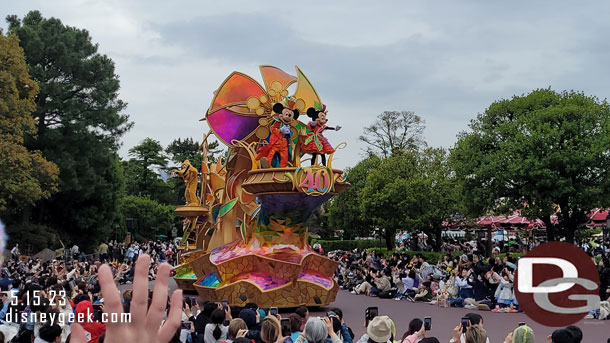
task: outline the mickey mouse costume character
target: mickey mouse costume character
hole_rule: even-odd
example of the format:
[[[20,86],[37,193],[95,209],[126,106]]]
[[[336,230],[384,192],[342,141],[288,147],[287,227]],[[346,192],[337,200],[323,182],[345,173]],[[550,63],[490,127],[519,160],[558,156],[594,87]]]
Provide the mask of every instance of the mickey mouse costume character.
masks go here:
[[[273,107],[273,111],[279,115],[273,119],[277,121],[272,125],[268,144],[259,148],[257,152],[256,160],[261,160],[261,166],[264,168],[268,167],[277,152],[279,155],[279,167],[288,167],[290,140],[292,134],[291,125],[298,117],[299,113],[298,109],[292,109],[289,107],[294,107],[294,101],[286,101],[287,108],[280,103],[276,103]]]
[[[321,155],[322,164],[326,167],[326,158],[325,154],[334,153],[335,150],[323,135],[323,130],[332,130],[339,131],[342,126],[330,127],[326,126],[327,121],[326,117],[327,113],[326,109],[326,105],[321,105],[317,102],[313,105],[316,107],[310,107],[307,111],[307,116],[313,119],[306,125],[310,132],[306,135],[301,147],[301,152],[312,154],[311,165],[314,165],[317,155]]]

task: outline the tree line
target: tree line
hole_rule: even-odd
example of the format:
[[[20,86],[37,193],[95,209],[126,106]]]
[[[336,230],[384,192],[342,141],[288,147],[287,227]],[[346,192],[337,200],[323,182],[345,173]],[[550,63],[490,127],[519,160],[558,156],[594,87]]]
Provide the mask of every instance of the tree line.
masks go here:
[[[439,248],[443,221],[451,222],[469,220],[472,224],[481,216],[510,214],[519,209],[524,217],[543,220],[547,229],[547,239],[573,241],[577,232],[584,229],[588,214],[593,208],[608,207],[610,203],[610,107],[607,101],[575,91],[557,92],[548,88],[535,90],[526,94],[496,101],[471,121],[468,130],[460,133],[454,146],[447,150],[429,147],[421,138],[424,126],[423,120],[411,112],[382,112],[375,123],[365,129],[360,139],[369,146],[365,158],[346,172],[347,180],[353,185],[350,189],[332,200],[326,212],[331,227],[343,229],[345,237],[368,236],[377,231],[385,236],[387,248],[393,248],[395,232],[427,233],[435,246]],[[557,223],[551,221],[551,216],[557,216]]]
[[[123,238],[129,222],[138,238],[152,238],[160,234],[169,235],[171,228],[181,225],[172,213],[174,205],[182,202],[183,184],[167,176],[167,171],[187,158],[197,166],[201,161],[198,142],[191,139],[176,139],[166,147],[150,137],[129,150],[129,157],[122,159],[118,154],[122,136],[133,126],[126,111],[127,104],[119,98],[120,83],[112,60],[99,52],[87,30],[66,26],[57,18],[45,18],[36,10],[22,18],[7,16],[8,30],[0,33],[0,215],[6,224],[11,243],[27,243],[36,248],[75,244],[89,249],[102,240]],[[364,128],[360,139],[367,147],[363,159],[344,174],[352,185],[346,192],[335,197],[310,219],[311,231],[328,237],[335,230],[342,230],[345,238],[370,235],[376,231],[385,238],[388,247],[393,247],[395,231],[424,232],[438,245],[443,221],[494,214],[506,214],[519,208],[526,217],[542,219],[546,223],[548,238],[572,240],[586,219],[586,214],[591,208],[609,206],[610,109],[606,101],[574,91],[558,92],[548,88],[496,101],[471,121],[468,130],[460,133],[455,144],[449,149],[430,147],[423,138],[425,124],[422,118],[410,111],[387,111],[380,114],[375,122]],[[220,153],[216,142],[208,148],[215,154]],[[557,214],[558,224],[551,223],[550,216]]]
[[[8,31],[0,33],[0,200],[0,216],[5,223],[10,242],[31,245],[34,252],[44,247],[57,248],[75,243],[89,250],[103,240],[124,238],[127,231],[126,219],[130,219],[136,238],[153,238],[160,234],[169,235],[172,228],[181,226],[173,211],[173,206],[182,202],[183,186],[173,178],[167,178],[165,171],[187,159],[200,163],[199,143],[189,138],[175,140],[164,149],[158,141],[148,138],[129,150],[129,158],[121,159],[118,154],[122,136],[133,126],[126,111],[127,104],[119,98],[120,83],[112,60],[99,52],[87,31],[65,25],[57,18],[44,18],[39,11],[31,11],[22,20],[13,15],[7,17]],[[209,149],[216,153],[217,143],[212,143]]]

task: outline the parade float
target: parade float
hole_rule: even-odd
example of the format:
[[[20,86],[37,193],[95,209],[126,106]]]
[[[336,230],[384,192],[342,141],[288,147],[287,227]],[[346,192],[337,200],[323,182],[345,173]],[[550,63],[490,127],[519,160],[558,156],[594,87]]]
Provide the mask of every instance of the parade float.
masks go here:
[[[335,150],[344,147],[342,143],[333,148],[323,133],[329,130],[339,130],[341,126],[327,127],[328,111],[312,85],[297,66],[295,77],[273,66],[260,66],[264,86],[245,74],[233,71],[215,92],[205,118],[210,130],[204,137],[202,148],[204,156],[200,172],[187,160],[174,174],[184,179],[186,204],[176,208],[176,213],[184,217],[184,236],[182,242],[180,259],[182,264],[176,267],[175,279],[179,287],[186,290],[194,288],[203,299],[214,301],[227,300],[230,304],[242,306],[249,302],[255,302],[262,307],[294,307],[304,304],[311,306],[329,305],[335,298],[339,287],[332,278],[338,263],[314,252],[308,242],[307,219],[328,199],[349,187],[340,170],[331,167]],[[211,134],[228,147],[228,153],[224,160],[207,163],[207,139]],[[289,88],[294,90],[291,96]]]

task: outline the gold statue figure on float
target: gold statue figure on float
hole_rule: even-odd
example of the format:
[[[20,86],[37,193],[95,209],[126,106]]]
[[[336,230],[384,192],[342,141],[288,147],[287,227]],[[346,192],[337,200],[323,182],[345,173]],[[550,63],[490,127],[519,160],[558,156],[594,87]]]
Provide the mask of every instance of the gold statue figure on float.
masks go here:
[[[200,201],[196,194],[198,183],[198,170],[191,164],[189,160],[185,160],[182,164],[180,170],[174,169],[171,171],[184,180],[186,186],[185,191],[186,206],[200,206]]]

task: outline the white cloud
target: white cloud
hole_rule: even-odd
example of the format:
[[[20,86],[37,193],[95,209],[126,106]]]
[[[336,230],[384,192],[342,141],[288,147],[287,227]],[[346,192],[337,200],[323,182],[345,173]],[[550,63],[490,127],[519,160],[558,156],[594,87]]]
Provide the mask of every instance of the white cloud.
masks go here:
[[[412,110],[424,118],[427,124],[425,135],[430,145],[449,147],[455,142],[455,135],[466,128],[470,119],[490,105],[494,100],[528,92],[535,88],[550,86],[557,90],[574,89],[605,98],[610,91],[610,86],[603,77],[610,71],[607,62],[610,52],[605,33],[610,29],[607,19],[610,3],[595,0],[576,4],[550,2],[443,1],[427,2],[382,1],[368,2],[340,1],[312,1],[293,3],[282,1],[146,1],[40,0],[36,1],[3,3],[1,13],[24,15],[29,9],[39,9],[45,17],[55,16],[69,25],[88,29],[101,51],[113,59],[121,79],[121,98],[129,104],[127,111],[136,125],[124,138],[122,154],[147,136],[166,144],[178,137],[200,138],[208,125],[199,121],[211,100],[212,92],[232,70],[239,70],[259,80],[258,64],[273,64],[291,73],[298,64],[312,81],[331,111],[330,120],[343,126],[343,130],[326,134],[332,143],[349,142],[348,148],[337,154],[336,165],[343,168],[359,161],[362,146],[357,139],[363,127],[372,122],[377,114],[385,110]]]

